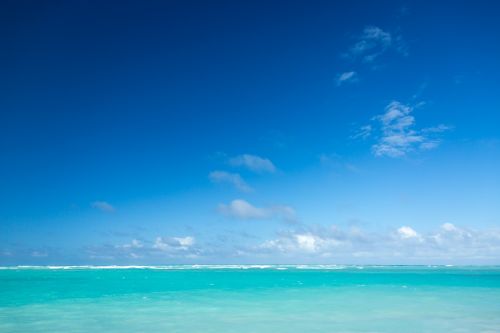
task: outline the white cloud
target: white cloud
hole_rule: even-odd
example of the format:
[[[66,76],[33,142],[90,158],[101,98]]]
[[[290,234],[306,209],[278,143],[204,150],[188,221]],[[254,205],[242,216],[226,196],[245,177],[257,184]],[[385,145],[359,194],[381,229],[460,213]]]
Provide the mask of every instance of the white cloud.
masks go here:
[[[236,199],[227,204],[219,204],[219,212],[224,215],[239,219],[265,219],[280,218],[290,222],[294,222],[296,218],[295,210],[292,207],[284,205],[279,205],[263,208],[256,207],[244,200],[240,199]]]
[[[453,129],[453,127],[442,124],[439,125],[434,127],[431,127],[422,129],[422,132],[425,133],[440,133]]]
[[[455,232],[459,229],[452,224],[450,223],[444,223],[441,227],[444,231],[451,232]]]
[[[407,55],[408,53],[407,47],[401,35],[397,32],[392,32],[386,31],[376,26],[366,26],[360,34],[355,39],[355,43],[342,56],[348,59],[355,63],[367,64],[371,69],[376,69],[380,67],[379,60],[382,56],[390,51],[403,55]],[[337,85],[340,85],[345,82],[353,82],[358,80],[358,73],[353,71],[340,74],[337,78]]]
[[[144,240],[140,241],[136,239],[132,239],[129,243],[122,245],[110,245],[92,246],[85,249],[87,254],[90,259],[101,261],[102,260],[114,260],[117,262],[129,262],[131,259],[134,262],[148,262],[161,260],[166,257],[177,260],[192,259],[198,258],[203,251],[197,244],[196,240],[193,236],[175,237],[159,237],[152,240]]]
[[[288,222],[293,223],[297,222],[297,218],[296,214],[295,209],[289,206],[285,205],[276,205],[269,208],[272,212],[274,216],[282,219]]]
[[[114,212],[115,210],[115,209],[112,205],[105,201],[96,201],[91,203],[91,207],[99,210],[105,212]]]
[[[152,248],[167,252],[184,251],[189,250],[195,243],[195,238],[190,236],[185,237],[171,237],[167,238],[163,237],[157,237]]]
[[[178,242],[179,245],[186,248],[191,246],[194,245],[195,241],[194,237],[188,236],[186,237],[174,237],[173,239]]]
[[[223,204],[219,205],[219,211],[224,214],[230,216],[241,219],[265,219],[270,217],[270,212],[266,209],[256,207],[252,205],[246,201],[241,199],[237,199],[232,201],[227,205]]]
[[[351,139],[366,139],[371,136],[373,128],[372,129],[372,125],[363,125],[365,126],[361,126],[356,132],[356,133],[351,136]]]
[[[130,249],[139,249],[144,247],[144,245],[139,240],[135,239],[133,239],[129,244],[125,244],[120,246],[116,246],[119,248]]]
[[[436,148],[439,146],[440,142],[441,141],[437,140],[435,141],[431,141],[423,142],[419,145],[419,149],[424,151],[427,150],[431,150]]]
[[[271,256],[279,255],[294,258],[334,258],[348,260],[354,260],[354,258],[363,258],[363,262],[417,263],[476,262],[496,261],[500,260],[500,229],[479,230],[463,229],[449,223],[444,223],[438,230],[425,233],[417,233],[411,226],[403,226],[393,231],[382,233],[354,228],[343,230],[336,227],[305,227],[301,230],[281,232],[278,238],[264,241],[250,251]]]
[[[292,253],[299,252],[312,253],[316,252],[320,249],[324,242],[322,238],[317,235],[313,234],[309,232],[304,233],[290,234],[280,238],[266,241],[259,245],[258,248],[260,250],[266,250],[275,251],[283,253]]]
[[[214,171],[209,173],[209,179],[215,183],[227,183],[231,184],[239,190],[243,192],[249,192],[253,190],[243,179],[239,174],[235,173],[231,173],[223,171]]]
[[[437,233],[431,238],[439,245],[443,245],[452,241],[469,241],[474,239],[475,232],[464,229],[459,228],[454,225],[450,223],[444,223],[441,227],[441,231]]]
[[[331,168],[337,171],[347,171],[356,173],[360,172],[360,169],[355,165],[347,161],[341,156],[335,153],[331,153],[333,154],[322,154],[318,157],[320,162],[323,166]]]
[[[295,239],[299,248],[306,251],[310,252],[314,252],[316,251],[318,246],[321,241],[321,239],[316,236],[309,233],[305,234],[299,234],[295,235]]]
[[[419,239],[420,237],[418,233],[412,228],[407,226],[403,226],[399,228],[398,227],[397,232],[400,238],[405,239]]]
[[[386,106],[384,113],[373,118],[374,124],[364,126],[351,138],[356,139],[367,139],[376,131],[379,135],[376,143],[372,145],[372,152],[377,156],[402,157],[411,152],[429,150],[438,147],[441,142],[438,135],[451,128],[445,125],[440,125],[421,129],[417,129],[415,118],[412,114],[415,107],[403,104],[397,101],[393,101]]]
[[[350,72],[345,72],[338,75],[336,80],[337,86],[339,86],[345,83],[352,82],[356,82],[357,80],[357,73],[354,71],[348,71]]]
[[[400,35],[393,36],[390,32],[385,31],[378,27],[374,26],[366,26],[358,38],[356,43],[351,47],[346,55],[350,58],[355,59],[359,59],[364,63],[372,63],[388,50],[392,49],[401,54],[407,54],[406,47]]]
[[[326,256],[330,255],[332,251],[335,251],[342,247],[342,240],[333,235],[323,232],[313,231],[309,231],[287,232],[283,234],[278,238],[265,241],[256,248],[257,251],[264,251],[268,253],[280,253],[286,255],[299,256],[302,254],[313,254],[321,256]]]
[[[199,241],[192,236],[174,237],[158,237],[150,241],[132,241],[124,246],[104,246],[87,249],[87,253],[96,260],[128,260],[154,262],[166,257],[176,260],[186,260],[197,259],[212,262],[227,258],[246,257],[245,260],[264,262],[309,262],[320,263],[401,264],[455,264],[498,264],[500,257],[500,229],[477,229],[463,228],[450,223],[445,223],[437,229],[417,232],[414,227],[407,225],[392,229],[364,229],[360,227],[316,226],[298,224],[278,232],[275,237],[265,239],[253,237],[242,237],[232,233],[218,239],[209,237]],[[46,251],[34,253],[32,248],[27,254],[45,255]]]
[[[229,159],[229,164],[233,166],[244,167],[254,172],[261,173],[267,172],[269,173],[273,173],[277,170],[275,166],[269,159],[254,155],[247,154],[243,154]]]

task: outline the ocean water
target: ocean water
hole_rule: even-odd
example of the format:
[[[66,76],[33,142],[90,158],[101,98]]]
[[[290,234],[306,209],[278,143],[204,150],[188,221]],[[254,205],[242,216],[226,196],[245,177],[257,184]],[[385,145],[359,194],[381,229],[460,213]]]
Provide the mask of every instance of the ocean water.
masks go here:
[[[0,332],[20,332],[24,333],[47,332],[55,333],[86,332],[201,332],[205,333],[288,332],[430,332],[434,333],[445,332],[500,332],[500,267],[327,266],[244,266],[237,266],[80,267],[4,267],[0,269]]]

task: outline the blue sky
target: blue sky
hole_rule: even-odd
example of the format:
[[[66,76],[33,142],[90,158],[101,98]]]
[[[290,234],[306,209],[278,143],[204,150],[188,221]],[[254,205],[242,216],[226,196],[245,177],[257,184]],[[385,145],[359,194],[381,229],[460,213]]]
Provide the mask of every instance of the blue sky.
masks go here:
[[[204,2],[81,2],[77,3],[10,1],[1,4],[0,110],[0,264],[102,264],[237,263],[446,263],[500,264],[500,42],[499,6],[486,0],[457,3],[416,1],[348,2]]]

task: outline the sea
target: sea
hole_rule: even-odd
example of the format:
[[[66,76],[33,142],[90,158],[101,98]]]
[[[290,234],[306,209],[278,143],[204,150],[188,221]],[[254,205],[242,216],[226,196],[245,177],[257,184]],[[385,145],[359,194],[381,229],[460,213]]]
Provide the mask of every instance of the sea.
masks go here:
[[[353,266],[331,265],[174,265],[170,266],[30,266],[0,267],[0,333],[50,333],[93,332],[119,333],[135,332],[194,333],[237,333],[374,332],[409,333],[414,332],[445,333],[487,333],[500,332],[500,267],[456,266]]]

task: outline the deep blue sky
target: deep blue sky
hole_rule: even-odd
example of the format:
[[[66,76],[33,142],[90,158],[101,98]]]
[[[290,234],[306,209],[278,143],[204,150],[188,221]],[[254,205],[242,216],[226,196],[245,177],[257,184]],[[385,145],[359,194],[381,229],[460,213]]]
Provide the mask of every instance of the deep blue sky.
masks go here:
[[[111,264],[263,262],[396,263],[500,263],[500,7],[491,1],[438,2],[412,1],[343,2],[323,1],[112,2],[94,1],[3,1],[0,7],[0,264]]]

